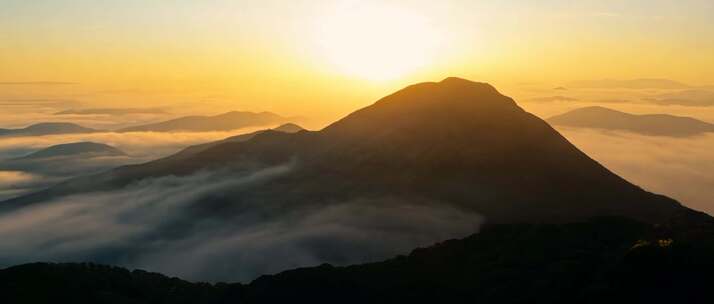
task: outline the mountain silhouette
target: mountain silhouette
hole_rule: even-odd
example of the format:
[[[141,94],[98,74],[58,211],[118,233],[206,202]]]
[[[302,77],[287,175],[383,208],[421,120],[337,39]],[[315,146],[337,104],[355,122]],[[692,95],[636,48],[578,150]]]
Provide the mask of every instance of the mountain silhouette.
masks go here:
[[[296,133],[305,129],[296,124],[292,123],[286,123],[275,128],[267,130],[262,130],[245,134],[238,135],[230,137],[216,143],[232,142],[245,141],[251,139],[257,135],[270,130],[278,132],[289,133]]]
[[[33,152],[21,157],[0,160],[0,170],[25,172],[34,174],[39,177],[24,186],[28,189],[40,190],[58,182],[72,177],[99,173],[119,166],[134,162],[132,158],[119,149],[105,144],[90,142],[77,142],[55,145]]]
[[[305,129],[293,123],[287,123],[272,129],[262,130],[233,136],[217,141],[201,144],[190,146],[168,157],[155,161],[155,163],[160,162],[165,162],[173,164],[178,161],[187,160],[192,156],[211,148],[230,142],[241,142],[249,140],[260,134],[270,131],[286,133],[296,133]]]
[[[213,116],[186,116],[162,122],[130,127],[118,130],[118,132],[138,132],[149,131],[153,132],[202,131],[225,131],[248,127],[255,127],[285,123],[287,119],[276,114],[268,112],[259,112],[261,113],[233,111]]]
[[[43,135],[66,134],[87,133],[96,132],[97,130],[80,126],[72,123],[55,123],[52,122],[48,123],[40,123],[31,125],[25,128],[15,129],[0,129],[0,136],[36,136]]]
[[[54,264],[38,263],[22,265],[0,270],[0,290],[5,300],[14,303],[54,303],[59,299],[74,303],[333,303],[501,303],[600,303],[608,301],[643,303],[711,303],[710,278],[714,265],[710,257],[714,252],[711,229],[702,231],[682,230],[678,227],[657,227],[621,218],[598,218],[579,223],[490,225],[477,234],[461,239],[450,240],[381,262],[341,267],[328,265],[290,270],[274,275],[264,276],[248,283],[193,283],[155,273],[94,264]]]
[[[57,157],[87,157],[110,156],[127,156],[124,152],[114,147],[105,144],[90,142],[78,142],[74,143],[71,143],[55,145],[32,153],[28,155],[18,158],[17,160],[43,159]]]
[[[626,113],[598,106],[593,106],[573,110],[563,114],[552,117],[547,120],[550,124],[574,127],[629,131],[647,135],[680,137],[685,136],[690,136],[710,132],[714,132],[714,124],[707,123],[690,117],[683,117],[665,114],[652,114],[638,115]]]
[[[293,163],[291,171],[269,183],[242,187],[202,203],[205,213],[220,209],[223,215],[241,211],[233,201],[265,202],[278,210],[308,206],[318,208],[336,202],[368,197],[393,197],[416,202],[425,201],[483,215],[489,223],[534,222],[565,222],[597,216],[624,216],[652,223],[663,223],[684,218],[692,221],[709,220],[708,216],[689,209],[669,198],[647,192],[616,175],[580,151],[544,121],[518,107],[512,99],[501,94],[491,85],[455,78],[448,78],[440,82],[428,82],[409,86],[343,118],[320,131],[291,133],[265,131],[248,140],[224,142],[183,157],[170,157],[140,165],[124,166],[99,175],[71,180],[46,190],[1,203],[4,208],[14,208],[76,193],[117,189],[136,181],[152,177],[189,175],[200,170],[267,167]]]

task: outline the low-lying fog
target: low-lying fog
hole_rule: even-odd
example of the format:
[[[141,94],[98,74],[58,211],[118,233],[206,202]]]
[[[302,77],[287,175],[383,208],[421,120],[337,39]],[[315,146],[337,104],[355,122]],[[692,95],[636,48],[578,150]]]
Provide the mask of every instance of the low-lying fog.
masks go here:
[[[478,215],[456,210],[438,202],[416,202],[414,198],[368,198],[337,202],[323,209],[301,205],[281,209],[279,201],[255,201],[240,199],[232,203],[241,211],[228,214],[210,211],[197,217],[194,211],[207,200],[245,186],[264,183],[289,172],[293,163],[249,172],[203,172],[183,177],[170,176],[143,181],[121,190],[70,196],[49,203],[0,214],[0,267],[35,261],[89,261],[150,270],[191,280],[226,281],[248,281],[260,275],[300,267],[330,263],[340,265],[382,260],[447,239],[464,237],[478,231],[482,218]]]
[[[654,136],[647,136],[624,132],[618,132],[571,128],[557,128],[563,135],[588,155],[619,175],[649,191],[666,195],[676,199],[688,207],[714,215],[714,133],[686,138],[677,138]]]
[[[588,155],[619,175],[649,191],[666,195],[676,199],[687,206],[714,215],[714,133],[707,133],[694,136],[677,138],[664,136],[650,136],[621,131],[610,131],[556,126],[557,130]],[[544,119],[576,109],[589,106],[599,106],[634,114],[666,114],[696,118],[705,122],[714,123],[714,87],[692,87],[680,89],[668,89],[655,87],[634,89],[614,87],[592,88],[572,88],[568,86],[526,84],[502,90],[504,94],[513,96],[522,108]]]
[[[170,155],[188,146],[219,140],[235,135],[253,132],[265,128],[245,128],[231,131],[219,132],[176,132],[172,133],[142,132],[117,133],[109,132],[78,134],[11,137],[0,137],[0,200],[11,198],[22,194],[40,189],[70,177],[95,173],[107,170],[122,165],[141,163]],[[123,156],[105,157],[62,157],[29,161],[18,161],[14,159],[54,145],[87,141],[105,144],[115,147],[127,154]]]
[[[230,220],[213,217],[197,217],[191,213],[196,203],[249,183],[264,183],[291,170],[292,163],[277,167],[239,174],[228,172],[202,172],[186,177],[170,176],[143,181],[121,190],[65,197],[53,202],[0,215],[0,267],[35,261],[94,261],[157,271],[193,280],[248,280],[262,274],[327,262],[341,264],[380,260],[446,239],[465,236],[476,231],[483,219],[478,215],[441,207],[438,202],[414,205],[403,199],[385,198],[334,203],[331,208],[315,209],[304,208],[276,213],[269,203],[256,204],[240,201],[243,213],[230,215]],[[650,191],[671,196],[689,207],[714,214],[714,134],[678,138],[642,135],[626,132],[558,127],[564,136],[587,154],[626,179]],[[227,132],[133,133],[99,133],[0,138],[0,159],[8,160],[56,144],[89,141],[111,145],[125,152],[127,156],[60,162],[39,166],[0,171],[0,200],[43,188],[67,177],[126,164],[143,162],[171,154],[187,146],[221,139],[261,128],[251,128]],[[538,87],[521,87],[513,93],[507,89],[501,90],[504,94],[514,96],[521,106],[544,119],[579,107],[598,105],[632,113],[665,113],[693,117],[714,123],[714,103],[708,104],[708,93],[664,90],[580,89],[542,85]],[[111,128],[167,119],[161,111],[123,115],[86,115],[71,114],[63,119],[94,128]],[[31,105],[23,105],[25,111],[0,116],[1,127],[17,127],[54,118],[59,108],[42,108],[39,114],[32,114]]]

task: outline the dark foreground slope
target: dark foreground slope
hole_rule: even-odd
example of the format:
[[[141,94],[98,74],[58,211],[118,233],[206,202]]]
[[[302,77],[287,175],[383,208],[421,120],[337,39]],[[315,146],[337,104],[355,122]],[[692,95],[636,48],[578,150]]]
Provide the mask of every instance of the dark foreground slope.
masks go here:
[[[693,118],[661,114],[636,115],[622,112],[602,107],[594,106],[577,109],[548,119],[549,123],[556,125],[585,128],[590,128],[610,130],[620,130],[638,133],[646,135],[680,137],[691,136],[710,132],[714,132],[714,124],[707,123]]]
[[[0,292],[7,303],[52,303],[56,302],[89,303],[475,303],[711,303],[714,297],[708,290],[712,282],[714,243],[710,226],[655,226],[617,218],[600,218],[572,224],[542,224],[490,225],[478,234],[459,240],[451,240],[382,262],[344,267],[322,266],[288,271],[275,275],[262,277],[248,284],[215,284],[191,283],[157,274],[89,264],[29,264],[0,270]]]
[[[175,175],[184,176],[203,170],[226,168],[241,172],[291,163],[291,171],[270,183],[241,188],[203,202],[200,208],[207,210],[222,210],[222,215],[237,213],[247,203],[259,206],[270,205],[273,211],[309,206],[314,208],[361,198],[397,198],[410,201],[424,201],[481,214],[491,223],[524,222],[564,222],[592,216],[625,216],[653,223],[665,222],[674,217],[702,216],[669,198],[647,192],[614,174],[581,152],[544,121],[518,107],[512,99],[502,95],[490,85],[457,78],[448,78],[442,81],[416,84],[383,98],[374,104],[351,114],[320,131],[294,133],[264,132],[244,142],[226,142],[184,157],[171,157],[141,165],[122,167],[101,175],[70,181],[42,192],[1,203],[0,208],[16,208],[75,193],[117,189],[146,178]]]

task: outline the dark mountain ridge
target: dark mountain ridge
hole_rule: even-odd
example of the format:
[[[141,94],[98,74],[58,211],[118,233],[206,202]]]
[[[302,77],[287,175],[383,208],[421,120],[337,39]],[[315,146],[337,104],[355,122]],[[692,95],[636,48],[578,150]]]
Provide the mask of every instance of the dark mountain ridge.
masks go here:
[[[564,224],[531,224],[489,225],[479,233],[463,239],[445,241],[429,247],[416,249],[409,254],[375,263],[337,267],[326,264],[317,267],[301,268],[259,278],[249,283],[216,284],[192,283],[154,273],[93,264],[28,264],[0,270],[0,291],[11,303],[50,303],[60,300],[76,303],[287,303],[392,303],[397,302],[432,303],[601,303],[605,301],[659,303],[709,303],[714,299],[709,291],[710,275],[714,268],[710,257],[714,252],[711,225],[705,230],[682,229],[676,226],[658,227],[620,218],[596,218],[584,222]]]
[[[677,216],[709,217],[682,206],[672,199],[647,192],[614,174],[577,149],[544,121],[518,107],[512,99],[502,95],[490,85],[457,78],[448,78],[442,81],[416,84],[381,99],[372,105],[357,111],[318,132],[303,131],[291,134],[267,131],[242,142],[228,142],[213,146],[185,158],[170,157],[141,165],[125,166],[100,175],[70,181],[44,191],[2,203],[8,209],[67,194],[114,189],[145,178],[173,175],[182,176],[206,169],[231,167],[238,170],[295,163],[291,173],[270,183],[226,193],[223,198],[203,203],[205,208],[231,208],[231,201],[238,199],[258,202],[270,198],[271,204],[288,206],[321,205],[357,197],[384,197],[424,198],[484,215],[489,222],[561,222],[602,215],[626,216],[654,223],[663,222]]]
[[[242,142],[247,141],[262,133],[269,132],[296,133],[305,130],[301,127],[292,123],[287,123],[272,129],[261,130],[244,134],[237,135],[226,138],[222,140],[201,144],[190,146],[174,154],[162,159],[157,160],[154,162],[167,163],[174,166],[178,161],[190,159],[193,156],[208,149],[230,142]]]

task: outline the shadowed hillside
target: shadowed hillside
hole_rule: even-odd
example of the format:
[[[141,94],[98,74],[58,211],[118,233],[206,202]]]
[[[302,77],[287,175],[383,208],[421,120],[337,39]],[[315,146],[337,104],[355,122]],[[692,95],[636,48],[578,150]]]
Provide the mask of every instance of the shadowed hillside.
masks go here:
[[[459,240],[451,240],[382,262],[344,267],[323,266],[298,269],[260,278],[248,284],[217,284],[191,283],[153,273],[91,264],[30,264],[0,270],[0,291],[11,303],[49,303],[59,299],[76,303],[311,303],[393,303],[398,302],[431,303],[600,303],[607,301],[646,303],[710,303],[713,299],[708,286],[714,265],[708,257],[714,254],[714,243],[711,238],[711,227],[702,230],[674,226],[658,228],[624,219],[602,218],[579,223],[559,225],[498,225],[486,227],[481,233]]]

